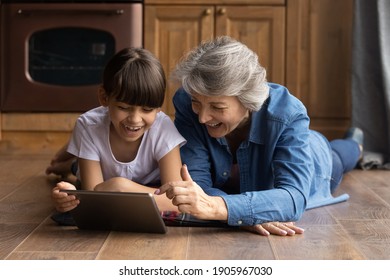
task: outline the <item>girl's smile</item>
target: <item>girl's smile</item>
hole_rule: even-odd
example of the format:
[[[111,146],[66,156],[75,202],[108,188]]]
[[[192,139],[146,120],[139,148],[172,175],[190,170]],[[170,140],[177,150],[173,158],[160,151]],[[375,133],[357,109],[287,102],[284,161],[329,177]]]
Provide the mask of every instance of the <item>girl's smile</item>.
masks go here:
[[[145,130],[144,131],[144,126],[138,125],[137,126],[131,125],[125,123],[121,123],[122,130],[124,131],[124,136],[125,134],[126,138],[138,138],[144,134]]]

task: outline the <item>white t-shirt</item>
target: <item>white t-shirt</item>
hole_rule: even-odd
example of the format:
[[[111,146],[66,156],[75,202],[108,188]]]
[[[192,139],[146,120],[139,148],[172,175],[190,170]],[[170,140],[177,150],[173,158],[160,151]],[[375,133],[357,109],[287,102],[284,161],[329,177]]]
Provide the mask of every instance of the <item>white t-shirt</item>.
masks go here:
[[[165,113],[161,112],[158,113],[155,121],[150,128],[145,132],[137,154],[134,160],[130,162],[123,162],[117,161],[112,153],[109,138],[110,125],[111,121],[107,107],[99,107],[82,114],[77,120],[68,148],[68,152],[79,158],[96,161],[100,162],[103,174],[103,179],[107,180],[114,177],[124,177],[143,185],[155,185],[160,183],[160,175],[158,163],[160,159],[178,145],[185,145],[186,141],[177,130],[172,121]],[[78,171],[77,175],[80,180]]]

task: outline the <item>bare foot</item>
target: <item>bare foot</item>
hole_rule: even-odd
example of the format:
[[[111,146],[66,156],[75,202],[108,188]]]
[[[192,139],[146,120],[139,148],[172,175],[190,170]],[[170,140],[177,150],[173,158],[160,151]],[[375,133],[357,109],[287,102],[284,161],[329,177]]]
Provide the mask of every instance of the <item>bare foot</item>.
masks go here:
[[[67,145],[65,145],[57,152],[51,161],[49,166],[47,167],[45,172],[47,175],[52,174],[58,175],[62,177],[66,177],[71,174],[71,168],[74,161],[76,159],[74,155],[71,154],[66,151]]]

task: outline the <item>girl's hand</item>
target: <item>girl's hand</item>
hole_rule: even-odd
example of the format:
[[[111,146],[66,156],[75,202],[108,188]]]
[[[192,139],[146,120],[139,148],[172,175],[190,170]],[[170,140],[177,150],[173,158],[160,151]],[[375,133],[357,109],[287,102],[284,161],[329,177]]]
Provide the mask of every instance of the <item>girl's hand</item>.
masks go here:
[[[304,231],[304,229],[296,226],[293,222],[269,222],[267,223],[259,224],[252,226],[245,226],[241,227],[242,229],[250,231],[262,235],[267,236],[271,234],[282,236],[292,236],[296,234],[302,234]]]
[[[184,164],[181,170],[181,174],[183,181],[171,182],[165,184],[155,191],[155,194],[160,195],[164,193],[166,194],[167,198],[171,199],[173,205],[177,206],[180,212],[187,213],[199,219],[217,220],[226,221],[227,219],[227,209],[225,203],[221,197],[215,196],[208,196],[197,183],[192,180],[185,165]]]
[[[71,210],[75,208],[80,202],[74,195],[68,195],[68,194],[64,192],[60,192],[60,190],[76,190],[75,186],[69,183],[65,182],[60,182],[53,188],[52,193],[52,199],[55,205],[56,210],[60,212],[66,212]]]

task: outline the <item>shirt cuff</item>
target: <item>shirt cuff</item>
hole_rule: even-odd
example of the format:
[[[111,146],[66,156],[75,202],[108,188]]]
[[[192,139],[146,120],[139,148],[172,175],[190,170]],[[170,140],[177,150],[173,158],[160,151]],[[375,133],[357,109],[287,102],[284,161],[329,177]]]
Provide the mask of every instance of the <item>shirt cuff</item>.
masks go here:
[[[250,202],[249,198],[242,194],[240,195],[226,195],[221,197],[224,199],[228,212],[228,218],[227,223],[231,226],[246,226],[254,224],[254,219]]]

